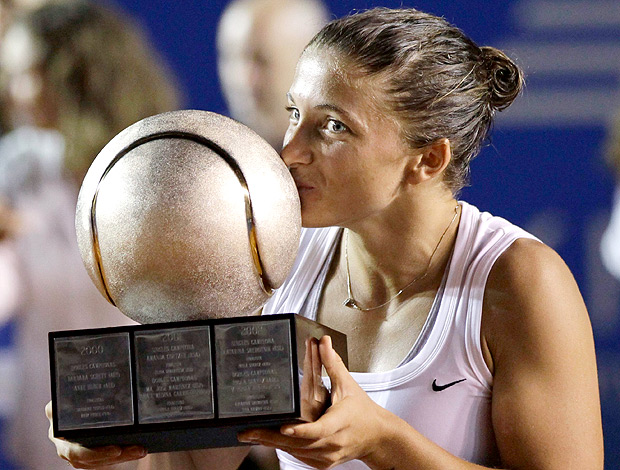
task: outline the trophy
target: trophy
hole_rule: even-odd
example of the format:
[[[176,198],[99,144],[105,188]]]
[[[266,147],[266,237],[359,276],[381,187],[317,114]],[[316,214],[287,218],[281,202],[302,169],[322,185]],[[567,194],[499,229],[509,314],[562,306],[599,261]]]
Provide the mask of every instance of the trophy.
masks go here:
[[[82,183],[76,211],[76,227],[79,247],[87,271],[102,295],[138,325],[111,328],[49,332],[54,435],[89,446],[140,444],[152,452],[240,445],[236,433],[250,427],[277,427],[290,422],[315,419],[317,410],[305,407],[304,393],[316,393],[307,387],[316,372],[316,345],[309,339],[329,334],[337,351],[346,362],[346,336],[317,323],[290,313],[260,316],[260,309],[283,282],[294,264],[301,229],[300,204],[294,181],[276,151],[249,128],[231,119],[207,111],[185,110],[152,116],[130,126],[110,141],[96,157]]]

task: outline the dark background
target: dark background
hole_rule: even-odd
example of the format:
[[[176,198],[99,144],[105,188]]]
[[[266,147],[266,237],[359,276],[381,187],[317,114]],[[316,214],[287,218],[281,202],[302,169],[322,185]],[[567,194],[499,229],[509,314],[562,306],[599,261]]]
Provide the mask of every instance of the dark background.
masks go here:
[[[606,469],[620,469],[620,284],[602,268],[598,249],[600,236],[609,216],[614,188],[613,178],[602,157],[603,144],[611,118],[620,105],[620,9],[617,1],[508,0],[497,2],[479,0],[413,1],[331,1],[327,3],[334,17],[375,6],[411,6],[443,16],[460,27],[481,45],[493,45],[504,49],[525,68],[529,80],[524,95],[515,106],[499,116],[491,143],[473,164],[471,186],[463,191],[462,198],[482,209],[504,217],[534,233],[558,251],[572,270],[581,288],[591,315],[597,345],[606,445]],[[215,62],[215,34],[217,21],[227,2],[223,0],[117,0],[117,4],[138,19],[176,74],[186,95],[186,107],[228,113],[220,91]]]

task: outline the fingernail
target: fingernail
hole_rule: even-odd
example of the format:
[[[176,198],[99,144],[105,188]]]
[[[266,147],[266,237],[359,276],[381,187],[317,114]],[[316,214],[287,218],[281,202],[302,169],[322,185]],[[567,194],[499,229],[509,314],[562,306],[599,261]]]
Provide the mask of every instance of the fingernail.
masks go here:
[[[147,451],[144,447],[140,446],[133,446],[128,448],[127,447],[127,452],[138,457],[143,457],[147,455]]]
[[[103,454],[110,457],[118,456],[122,453],[122,449],[120,447],[116,446],[111,446],[103,449],[102,450]]]
[[[249,443],[254,442],[256,441],[256,437],[250,434],[238,434],[238,436],[237,437],[240,442],[247,442]]]
[[[286,427],[281,430],[281,432],[282,434],[290,436],[294,435],[295,431],[294,432],[294,428],[290,427]]]

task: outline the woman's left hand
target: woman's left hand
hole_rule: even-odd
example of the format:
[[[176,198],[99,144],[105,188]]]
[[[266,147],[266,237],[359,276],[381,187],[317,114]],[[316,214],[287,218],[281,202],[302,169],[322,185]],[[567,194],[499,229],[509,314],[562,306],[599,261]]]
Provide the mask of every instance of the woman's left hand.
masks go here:
[[[283,426],[280,430],[256,429],[245,431],[239,434],[239,441],[261,444],[283,450],[305,463],[319,469],[326,469],[353,459],[361,459],[370,465],[375,458],[374,454],[388,438],[388,430],[393,422],[400,419],[373,402],[355,381],[339,356],[332,346],[331,338],[325,335],[319,343],[320,359],[331,380],[331,405],[319,419],[313,422]]]

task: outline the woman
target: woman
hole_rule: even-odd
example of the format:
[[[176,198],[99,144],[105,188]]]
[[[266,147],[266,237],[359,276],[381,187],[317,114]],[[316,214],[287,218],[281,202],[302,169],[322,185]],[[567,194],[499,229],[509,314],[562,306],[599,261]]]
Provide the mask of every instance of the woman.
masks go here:
[[[316,422],[284,426],[280,431],[252,430],[240,434],[240,440],[278,448],[282,469],[316,468],[431,469],[515,468],[524,469],[603,469],[603,452],[594,350],[588,315],[572,275],[556,253],[519,228],[454,198],[466,181],[470,160],[476,155],[490,127],[494,113],[510,104],[522,88],[522,74],[513,62],[497,49],[478,46],[442,19],[413,10],[376,9],[331,22],[310,43],[301,57],[289,95],[290,123],[281,154],[298,186],[302,207],[304,231],[296,271],[264,308],[264,313],[297,311],[347,334],[350,347],[348,371],[325,336],[317,347],[329,378],[331,405]],[[143,461],[144,468],[234,468],[247,450],[237,448],[152,455]],[[91,468],[144,456],[140,449],[111,447],[90,450],[55,439],[59,454],[78,467]]]

